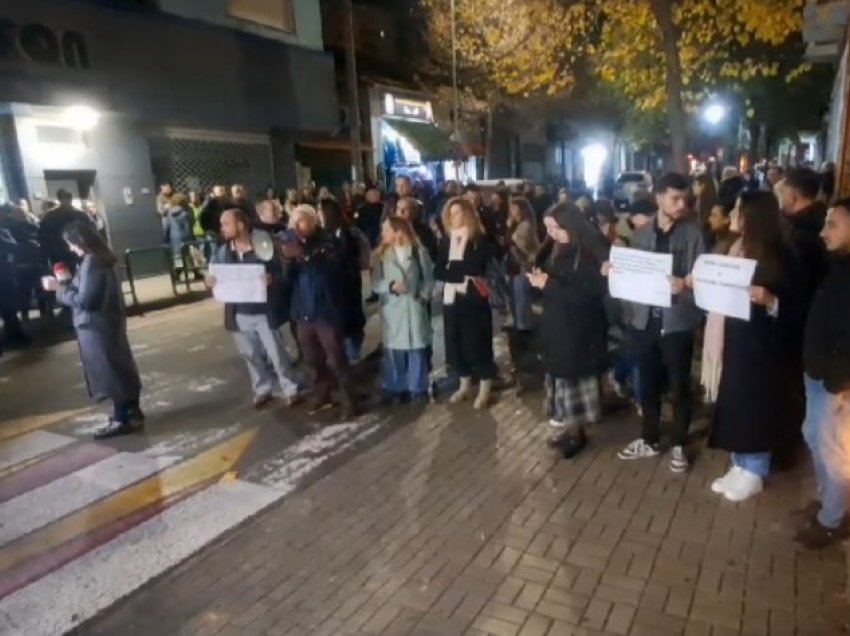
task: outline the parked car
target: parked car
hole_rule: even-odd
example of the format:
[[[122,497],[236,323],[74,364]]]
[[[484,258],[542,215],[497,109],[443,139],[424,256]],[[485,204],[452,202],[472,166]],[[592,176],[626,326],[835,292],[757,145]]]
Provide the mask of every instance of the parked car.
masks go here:
[[[652,187],[651,178],[649,174],[645,172],[632,171],[621,173],[616,179],[613,196],[614,204],[617,210],[625,210],[640,196],[646,196],[650,192]]]

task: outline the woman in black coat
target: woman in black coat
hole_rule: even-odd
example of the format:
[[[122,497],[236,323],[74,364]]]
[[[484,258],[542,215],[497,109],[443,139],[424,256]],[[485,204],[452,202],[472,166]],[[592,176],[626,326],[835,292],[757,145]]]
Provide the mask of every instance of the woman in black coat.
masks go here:
[[[366,320],[363,306],[362,283],[360,263],[360,246],[351,231],[342,213],[341,207],[335,199],[325,198],[320,201],[318,208],[321,225],[334,240],[337,248],[340,252],[338,289],[342,297],[339,306],[342,324],[342,333],[345,339],[345,347],[349,363],[353,364],[359,362],[363,343]]]
[[[750,321],[726,317],[723,329],[721,360],[722,367],[710,444],[731,453],[731,467],[727,474],[711,483],[712,490],[732,501],[742,501],[760,492],[770,468],[771,454],[781,440],[781,425],[786,409],[786,397],[791,389],[785,367],[788,357],[789,336],[799,332],[805,317],[805,302],[802,296],[800,262],[785,236],[781,215],[775,195],[767,192],[744,192],[740,198],[739,209],[742,257],[758,261],[749,293],[752,303]]]
[[[551,444],[562,452],[565,458],[572,458],[586,446],[585,426],[599,420],[601,415],[599,378],[607,366],[606,322],[603,301],[608,286],[600,273],[601,262],[592,247],[592,229],[580,210],[571,203],[560,203],[544,219],[548,235],[552,240],[552,249],[540,268],[528,275],[532,286],[542,290],[543,298],[542,335],[544,346],[545,387],[546,391],[545,404],[549,422],[555,434]]]
[[[460,387],[451,397],[449,402],[458,403],[471,396],[473,380],[479,382],[479,391],[473,405],[477,409],[485,408],[489,401],[493,382],[498,372],[494,359],[492,316],[489,299],[490,293],[487,282],[487,268],[492,256],[492,251],[474,206],[469,200],[456,196],[446,204],[442,216],[443,227],[447,229],[442,242],[436,269],[436,278],[444,282],[443,302],[444,334],[447,364],[460,378]]]
[[[71,309],[83,368],[90,396],[97,401],[111,399],[114,405],[114,415],[109,424],[94,433],[97,440],[131,433],[143,424],[144,417],[139,404],[141,382],[128,339],[121,286],[114,269],[116,259],[91,223],[75,222],[66,227],[63,236],[71,251],[82,260],[72,281],[64,285],[52,277],[44,278],[44,288],[56,292],[57,301]]]

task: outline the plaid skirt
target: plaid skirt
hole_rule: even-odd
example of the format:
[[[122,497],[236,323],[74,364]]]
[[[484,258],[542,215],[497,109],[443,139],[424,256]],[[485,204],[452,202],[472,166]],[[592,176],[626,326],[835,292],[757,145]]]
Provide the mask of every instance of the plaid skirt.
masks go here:
[[[598,422],[601,418],[600,393],[599,379],[594,376],[572,381],[545,374],[545,408],[546,416],[551,420],[561,423],[567,427],[578,427]]]

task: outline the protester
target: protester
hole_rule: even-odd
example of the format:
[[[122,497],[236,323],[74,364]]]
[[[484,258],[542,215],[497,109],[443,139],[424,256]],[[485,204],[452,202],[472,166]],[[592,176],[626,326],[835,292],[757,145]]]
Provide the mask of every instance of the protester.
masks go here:
[[[312,377],[312,396],[309,409],[316,411],[331,403],[331,373],[341,389],[344,417],[355,417],[358,411],[344,346],[342,307],[339,300],[346,297],[342,288],[346,283],[345,263],[334,239],[319,226],[318,215],[313,207],[303,204],[295,208],[290,219],[291,237],[282,246],[288,281],[292,289],[292,317],[297,323],[298,338],[301,350]]]
[[[340,289],[341,296],[338,300],[342,331],[345,343],[346,354],[350,365],[360,361],[366,321],[363,306],[361,267],[362,260],[360,243],[356,240],[346,223],[337,200],[324,198],[319,203],[318,212],[320,223],[326,233],[332,237],[335,242],[343,279]],[[368,259],[369,253],[368,248],[364,257]]]
[[[194,269],[193,264],[183,262],[183,245],[193,240],[192,229],[192,220],[188,197],[181,193],[176,193],[171,197],[165,218],[167,222],[165,234],[166,242],[170,246],[174,267],[175,276],[179,277],[185,268]]]
[[[383,204],[381,200],[381,191],[376,187],[371,187],[366,190],[364,203],[357,210],[355,222],[356,226],[365,234],[373,248],[377,247],[379,244],[381,221],[383,213]]]
[[[673,415],[672,446],[670,456],[670,470],[677,473],[687,471],[689,464],[685,449],[692,411],[691,372],[695,331],[702,319],[701,313],[694,303],[692,293],[686,289],[685,279],[692,271],[695,261],[705,251],[702,230],[689,215],[687,200],[689,185],[688,177],[677,173],[670,173],[659,179],[655,191],[659,211],[650,224],[636,230],[631,242],[632,248],[673,256],[673,275],[669,278],[673,300],[670,307],[655,307],[634,303],[630,305],[641,384],[641,403],[643,415],[642,436],[625,447],[618,455],[623,460],[653,457],[660,453],[660,432],[661,400],[665,381],[672,391]],[[603,272],[606,276],[611,266],[605,262]]]
[[[531,285],[543,292],[542,334],[545,375],[545,404],[550,426],[555,434],[551,444],[560,450],[565,458],[572,458],[586,446],[586,426],[599,420],[601,415],[599,378],[607,366],[607,352],[603,298],[606,292],[605,280],[600,274],[600,262],[590,244],[592,229],[578,208],[570,203],[560,203],[544,221],[549,235],[555,244],[543,268],[528,274]]]
[[[95,432],[94,439],[104,439],[132,433],[142,426],[145,418],[140,407],[141,381],[127,336],[126,321],[120,280],[115,272],[116,258],[91,223],[85,220],[70,222],[63,230],[63,238],[67,243],[71,252],[81,259],[80,267],[69,284],[60,283],[55,277],[46,277],[43,284],[46,290],[56,292],[57,301],[71,310],[78,341],[81,359],[89,394],[95,401],[112,400],[114,407],[113,416],[108,424]]]
[[[784,176],[784,171],[782,167],[777,165],[770,165],[767,169],[765,176],[764,189],[771,192],[779,182],[783,180]]]
[[[195,240],[203,240],[205,236],[205,233],[201,225],[201,221],[200,217],[203,204],[203,198],[201,193],[197,190],[189,191],[188,201],[192,222],[192,235]]]
[[[536,226],[535,211],[527,199],[515,196],[510,202],[509,209],[510,213],[507,222],[507,232],[509,237],[506,273],[510,276],[511,304],[515,329],[520,332],[530,332],[532,328],[532,289],[527,275],[532,269],[540,246]]]
[[[694,178],[693,187],[693,192],[696,200],[693,212],[695,217],[703,228],[707,228],[709,223],[709,217],[712,210],[719,203],[719,198],[714,180],[712,176],[706,173],[701,173]]]
[[[18,280],[15,275],[17,267],[20,250],[19,246],[8,229],[0,225],[0,318],[3,322],[6,343],[11,345],[26,346],[31,342],[31,338],[22,328],[18,316],[19,307],[18,302],[19,295]],[[2,352],[2,341],[0,341],[0,355]]]
[[[474,380],[480,384],[474,407],[480,410],[488,405],[492,389],[492,381],[497,375],[493,349],[492,315],[489,300],[489,291],[486,279],[488,262],[492,257],[491,250],[471,199],[457,197],[448,201],[442,215],[442,223],[448,234],[442,243],[436,278],[445,282],[443,298],[444,332],[447,364],[460,379],[460,386],[450,399],[451,403],[458,403],[470,397]]]
[[[161,222],[163,237],[163,242],[167,242],[165,235],[168,226],[167,211],[170,204],[170,200],[175,192],[172,182],[165,181],[160,185],[159,192],[156,198],[156,210]]]
[[[736,232],[732,230],[732,216],[733,208],[728,207],[724,204],[717,203],[712,208],[708,218],[708,231],[707,250],[714,254],[725,255],[729,253],[733,243],[737,240],[738,236]]]
[[[822,235],[831,260],[831,269],[818,290],[811,305],[806,326],[804,355],[807,408],[803,434],[810,450],[820,501],[804,509],[802,523],[794,538],[807,548],[823,548],[850,536],[847,516],[850,499],[850,319],[850,198],[835,201],[828,213]]]
[[[264,262],[255,251],[252,241],[250,220],[243,210],[236,208],[226,209],[220,218],[223,243],[214,254],[213,263],[228,265],[264,265],[267,290],[267,302],[224,303],[224,325],[226,330],[232,333],[235,343],[247,366],[252,386],[254,408],[262,408],[272,400],[276,380],[282,393],[285,403],[290,406],[296,402],[298,393],[298,381],[292,361],[286,351],[285,344],[280,328],[287,320],[289,307],[281,263],[277,255]],[[214,289],[217,282],[214,276],[208,274],[206,281],[208,288]]]
[[[717,395],[710,445],[731,453],[731,466],[726,474],[712,483],[711,489],[731,501],[742,501],[760,492],[771,467],[771,454],[783,441],[777,424],[782,421],[786,405],[782,397],[790,390],[784,368],[789,344],[788,334],[798,332],[803,322],[805,307],[800,283],[800,265],[791,245],[785,238],[780,209],[772,193],[755,190],[742,192],[738,209],[740,237],[731,248],[730,255],[755,260],[757,264],[749,292],[752,305],[749,320],[711,314],[709,320],[719,322],[717,329],[707,328],[705,348],[713,361],[721,361],[707,390]]]
[[[221,234],[221,225],[220,218],[225,209],[229,209],[230,205],[228,200],[225,186],[221,185],[214,185],[209,196],[204,203],[199,213],[200,224],[209,239],[219,241]]]
[[[407,398],[416,403],[428,402],[429,376],[429,352],[432,340],[429,306],[434,285],[434,266],[427,251],[419,242],[410,224],[403,218],[396,216],[385,220],[382,230],[382,243],[378,250],[378,270],[375,277],[375,288],[381,297],[381,316],[383,353],[381,386],[387,401],[396,402]]]
[[[71,193],[63,188],[56,193],[59,205],[44,216],[39,229],[39,242],[42,248],[42,252],[51,265],[58,263],[64,263],[73,274],[76,267],[76,259],[73,252],[63,238],[63,234],[66,227],[74,222],[85,223],[90,223],[89,218],[85,213],[74,207],[72,203],[73,197]]]
[[[406,196],[399,199],[396,205],[395,215],[405,219],[411,226],[422,248],[426,250],[433,264],[438,257],[439,249],[439,240],[433,230],[422,220],[422,206],[418,200],[410,196]]]

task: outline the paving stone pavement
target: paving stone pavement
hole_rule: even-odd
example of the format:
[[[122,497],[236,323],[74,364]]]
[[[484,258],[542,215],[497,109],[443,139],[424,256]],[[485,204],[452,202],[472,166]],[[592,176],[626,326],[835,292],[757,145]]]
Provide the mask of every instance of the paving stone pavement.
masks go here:
[[[744,504],[726,503],[708,490],[709,482],[724,471],[723,454],[704,450],[690,474],[670,474],[665,458],[631,462],[617,461],[613,453],[638,431],[636,416],[623,413],[594,428],[588,452],[570,462],[559,460],[545,445],[547,431],[537,415],[537,399],[506,396],[488,412],[477,414],[468,406],[433,406],[409,413],[409,422],[378,445],[357,456],[320,481],[289,498],[78,632],[87,635],[338,635],[371,634],[536,636],[540,635],[723,636],[794,635],[833,636],[848,632],[847,558],[844,546],[813,553],[796,548],[789,512],[807,502],[812,487],[807,468],[773,477],[762,495]]]

